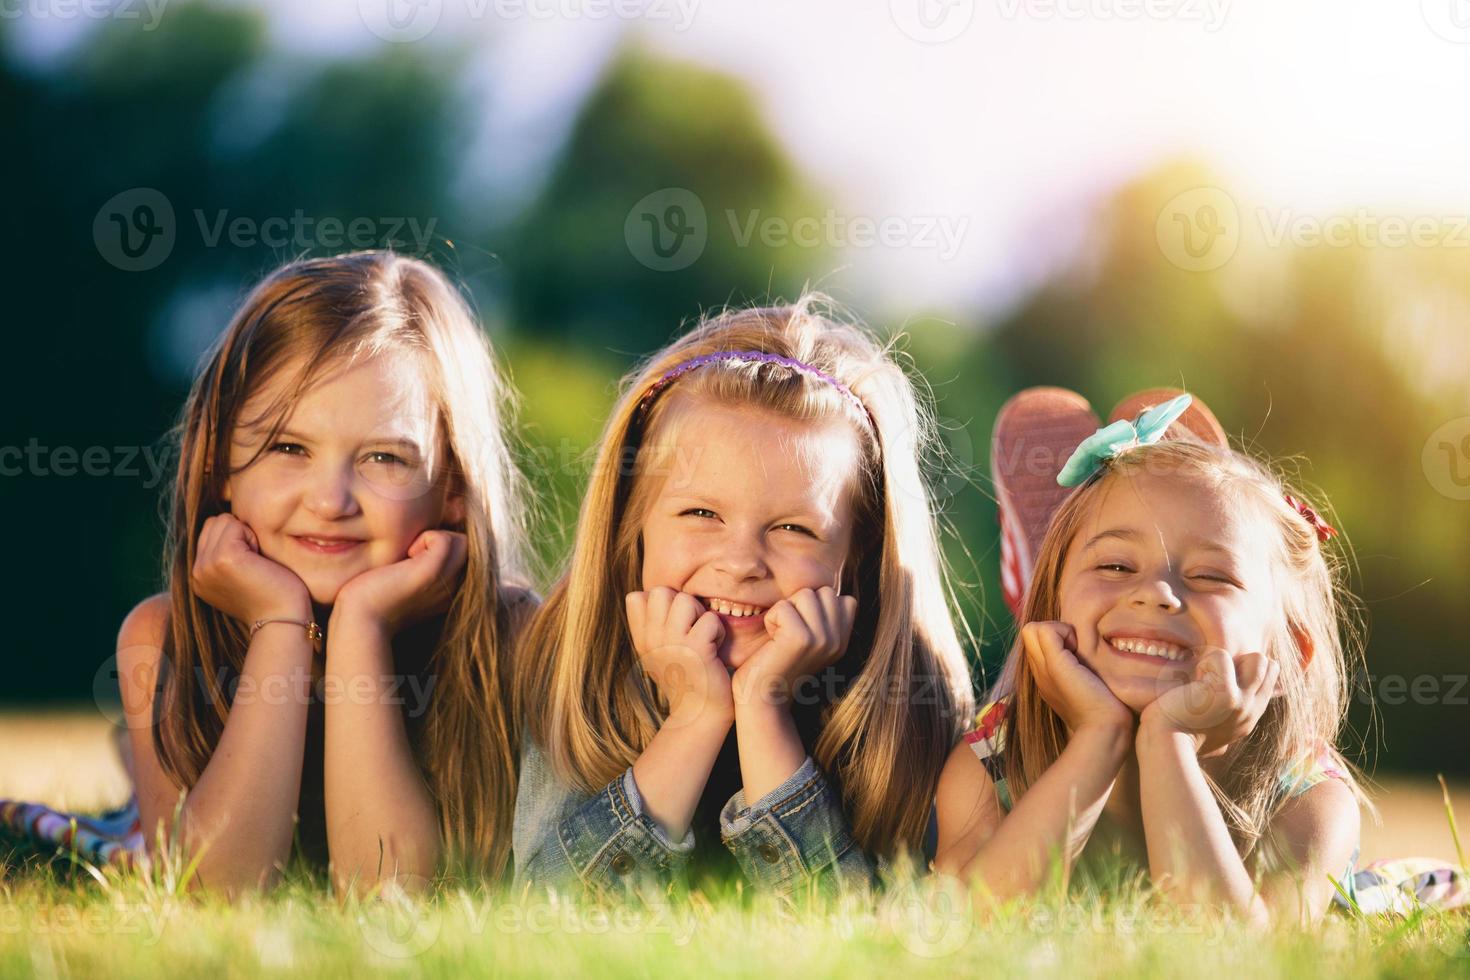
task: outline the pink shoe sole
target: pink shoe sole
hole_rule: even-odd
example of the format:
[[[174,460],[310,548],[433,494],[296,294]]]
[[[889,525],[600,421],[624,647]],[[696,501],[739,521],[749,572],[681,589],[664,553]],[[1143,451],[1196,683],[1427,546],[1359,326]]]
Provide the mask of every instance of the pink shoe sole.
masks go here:
[[[1005,403],[996,417],[991,444],[991,474],[996,489],[1001,532],[1001,578],[1004,601],[1018,619],[1037,553],[1053,514],[1073,489],[1057,485],[1056,476],[1079,443],[1098,430],[1100,423],[1087,400],[1074,392],[1059,387],[1034,387],[1020,392]]]

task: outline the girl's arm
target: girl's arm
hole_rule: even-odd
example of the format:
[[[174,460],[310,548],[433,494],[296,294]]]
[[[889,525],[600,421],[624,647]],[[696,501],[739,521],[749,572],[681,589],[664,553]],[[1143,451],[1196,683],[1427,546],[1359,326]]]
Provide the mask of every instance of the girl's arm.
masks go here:
[[[688,797],[698,797],[729,727],[728,719],[712,733],[704,729],[713,720],[679,718],[665,723],[638,761],[593,795],[566,784],[540,746],[532,738],[524,738],[513,828],[515,888],[582,886],[596,893],[622,894],[649,886],[660,893],[681,873],[693,849],[693,834],[687,829],[694,805]],[[644,782],[655,795],[645,796],[633,774],[638,767],[648,765]]]
[[[1076,630],[1060,621],[1035,621],[1022,626],[1017,676],[1023,664],[1038,694],[1060,716],[1071,735],[1058,759],[1024,792],[1004,819],[1000,819],[996,789],[982,763],[963,745],[955,750],[941,777],[939,808],[940,838],[936,869],[982,883],[992,898],[999,900],[1033,893],[1044,881],[1054,854],[1069,863],[1083,851],[1133,745],[1133,713],[1117,699],[1103,681],[1078,659]],[[1010,720],[1005,737],[1012,742],[1023,737]]]
[[[802,743],[790,708],[800,680],[815,675],[840,659],[848,644],[857,607],[854,597],[838,595],[833,587],[801,590],[770,608],[763,621],[771,641],[738,665],[732,680],[735,724],[743,788],[721,811],[722,838],[751,883],[783,893],[817,878],[834,878],[854,888],[872,884],[874,864],[855,842],[841,801]]]
[[[1136,741],[1139,771],[1141,804],[1151,876],[1158,887],[1184,902],[1202,902],[1227,905],[1259,924],[1269,920],[1268,910],[1256,891],[1200,766],[1198,758],[1199,742],[1193,732],[1181,732],[1158,720],[1162,715],[1149,716],[1147,711]]]
[[[334,884],[343,891],[359,886],[369,890],[388,881],[415,891],[424,888],[436,874],[443,849],[438,811],[413,754],[405,726],[401,674],[395,663],[392,641],[404,624],[447,609],[457,589],[468,551],[468,539],[460,532],[428,530],[411,543],[405,560],[360,573],[338,591],[328,630],[324,689],[327,693],[324,758],[324,800]]]
[[[324,688],[327,693],[324,758],[324,796],[329,848],[335,884],[343,892],[357,886],[367,889],[389,881],[411,890],[420,890],[433,880],[443,848],[436,808],[413,756],[405,727],[401,677],[396,678],[390,631],[378,618],[354,614],[339,604],[329,624]]]
[[[1143,713],[1136,748],[1139,763],[1141,800],[1151,873],[1157,885],[1185,900],[1227,905],[1259,925],[1280,918],[1296,921],[1321,915],[1333,891],[1327,876],[1341,874],[1356,844],[1357,814],[1349,790],[1329,779],[1284,807],[1269,829],[1268,843],[1290,866],[1275,871],[1258,893],[1253,875],[1239,855],[1200,766],[1197,756],[1212,732],[1231,727],[1247,735],[1270,703],[1280,665],[1255,652],[1235,656],[1214,648],[1197,659],[1191,681],[1160,696]]]
[[[1343,873],[1357,845],[1359,820],[1356,803],[1347,787],[1337,780],[1327,779],[1283,807],[1273,821],[1263,842],[1286,860],[1263,879],[1259,892],[1253,877],[1264,849],[1258,848],[1249,868],[1240,856],[1200,767],[1197,754],[1199,742],[1193,733],[1176,731],[1150,718],[1141,726],[1137,742],[1142,804],[1151,875],[1162,888],[1185,901],[1228,906],[1255,923],[1316,921],[1331,903],[1334,887],[1330,879]]]
[[[1069,863],[1082,853],[1132,746],[1132,726],[1097,723],[1075,729],[1060,757],[1016,802],[1010,814],[1002,816],[994,784],[983,765],[966,744],[955,749],[941,777],[938,799],[939,840],[935,870],[980,883],[996,902],[1033,893],[1044,883],[1054,855]]]
[[[141,825],[150,854],[156,852],[158,827],[188,854],[201,853],[194,884],[220,888],[231,894],[272,883],[289,856],[300,789],[310,678],[312,647],[303,628],[273,624],[262,628],[250,642],[236,695],[216,749],[195,785],[185,794],[180,817],[181,838],[174,838],[174,816],[182,791],[165,773],[155,751],[153,735],[153,702],[169,612],[169,596],[160,594],[142,602],[124,621],[118,639],[118,665],[121,694],[133,752]],[[312,618],[309,602],[302,609],[282,608],[277,615],[304,620]]]

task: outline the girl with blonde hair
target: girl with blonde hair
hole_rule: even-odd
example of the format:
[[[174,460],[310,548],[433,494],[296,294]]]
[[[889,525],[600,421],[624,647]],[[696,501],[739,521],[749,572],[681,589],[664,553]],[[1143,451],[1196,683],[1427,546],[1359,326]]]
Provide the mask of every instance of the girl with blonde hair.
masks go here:
[[[1350,888],[1358,838],[1360,792],[1335,744],[1347,707],[1347,661],[1361,655],[1334,528],[1264,464],[1172,424],[1191,404],[1181,395],[1099,430],[1077,447],[1055,482],[1077,488],[1061,503],[1044,532],[1018,618],[1020,631],[992,699],[945,768],[939,791],[939,870],[976,881],[995,900],[1034,893],[1054,865],[1116,848],[1146,865],[1155,884],[1173,897],[1230,908],[1253,921],[1313,919],[1333,902],[1335,880]]]
[[[518,713],[527,726],[514,833],[517,880],[621,891],[635,882],[666,881],[689,866],[712,869],[725,854],[753,884],[785,893],[812,882],[867,882],[879,859],[923,848],[939,771],[972,714],[970,678],[952,618],[931,504],[919,465],[928,430],[909,378],[869,334],[826,316],[810,296],[790,306],[737,310],[708,318],[629,375],[600,441],[568,568],[531,624],[518,660]]]

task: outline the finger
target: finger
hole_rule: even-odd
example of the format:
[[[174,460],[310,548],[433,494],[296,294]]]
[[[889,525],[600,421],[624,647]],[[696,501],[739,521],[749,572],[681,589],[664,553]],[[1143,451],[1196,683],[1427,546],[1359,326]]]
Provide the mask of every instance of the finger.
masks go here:
[[[801,617],[809,634],[817,644],[821,644],[821,652],[826,653],[826,641],[830,633],[828,626],[825,609],[816,592],[810,588],[800,590],[789,598],[789,602]]]
[[[628,629],[634,645],[635,649],[642,653],[644,649],[644,635],[648,602],[648,594],[641,591],[630,592],[625,597],[625,607],[627,615]]]
[[[841,651],[845,652],[852,634],[858,607],[857,599],[851,596],[838,596],[838,627],[840,631],[841,645]]]
[[[1268,661],[1263,654],[1256,652],[1252,652],[1239,655],[1233,658],[1233,666],[1237,684],[1242,691],[1249,693],[1254,691],[1259,685],[1266,673]]]
[[[708,611],[700,615],[689,632],[690,640],[701,645],[709,645],[717,648],[724,637],[725,629],[719,614],[712,611]]]
[[[647,612],[647,626],[650,638],[654,633],[662,633],[668,620],[670,607],[676,594],[671,588],[660,586],[648,591]]]
[[[201,526],[195,548],[196,558],[201,557],[208,552],[219,525],[215,516],[206,519]]]
[[[1219,648],[1212,648],[1207,651],[1198,668],[1197,678],[1207,684],[1234,704],[1240,703],[1240,689],[1236,679],[1234,659],[1227,651]]]
[[[781,600],[769,610],[764,618],[764,624],[773,641],[788,648],[799,648],[809,646],[814,638],[804,619],[789,600]]]
[[[1041,632],[1041,623],[1031,623],[1024,627],[1021,632],[1023,651],[1029,666],[1043,692],[1051,689],[1051,678],[1045,655],[1040,642]]]
[[[1273,660],[1266,664],[1266,674],[1261,681],[1260,691],[1270,699],[1282,692],[1282,666]]]
[[[821,609],[828,652],[831,656],[840,653],[845,644],[845,639],[842,629],[843,616],[839,609],[839,597],[831,587],[824,587],[816,592],[816,597]]]
[[[440,568],[441,575],[453,580],[467,563],[468,539],[466,535],[457,532],[437,531],[433,540],[434,546],[441,549],[442,557]]]
[[[1068,625],[1055,624],[1044,624],[1038,632],[1037,641],[1040,651],[1050,670],[1054,664],[1060,661],[1064,665],[1078,660],[1073,650],[1066,647],[1069,640],[1075,648],[1075,633]]]
[[[672,600],[667,622],[667,626],[670,631],[678,634],[687,634],[692,628],[695,623],[706,611],[703,605],[693,595],[679,591]]]

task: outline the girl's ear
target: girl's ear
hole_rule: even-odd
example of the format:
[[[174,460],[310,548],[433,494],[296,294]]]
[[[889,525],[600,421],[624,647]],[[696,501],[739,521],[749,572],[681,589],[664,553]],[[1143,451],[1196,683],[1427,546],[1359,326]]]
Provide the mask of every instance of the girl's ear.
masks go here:
[[[1289,629],[1300,655],[1303,668],[1309,666],[1315,651],[1315,644],[1310,634],[1299,627],[1293,626]]]
[[[451,525],[461,525],[465,522],[466,508],[465,498],[463,494],[450,492],[446,497],[443,514],[443,523]]]

